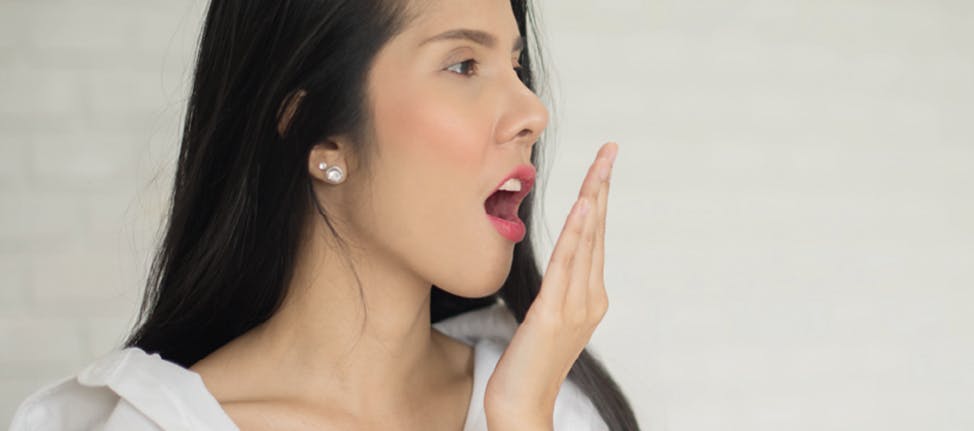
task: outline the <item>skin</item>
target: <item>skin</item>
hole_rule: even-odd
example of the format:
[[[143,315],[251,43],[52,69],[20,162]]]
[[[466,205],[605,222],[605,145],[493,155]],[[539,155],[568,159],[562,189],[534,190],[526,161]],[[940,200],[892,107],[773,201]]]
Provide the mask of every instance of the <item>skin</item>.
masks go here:
[[[335,136],[312,149],[307,166],[318,198],[352,248],[350,253],[337,247],[320,216],[310,212],[293,279],[282,307],[265,323],[236,338],[191,367],[240,429],[342,429],[457,430],[463,428],[473,384],[473,353],[471,347],[430,327],[430,292],[432,284],[463,297],[481,297],[497,292],[509,273],[515,244],[499,234],[487,219],[482,203],[516,164],[530,164],[531,150],[549,121],[546,107],[516,76],[517,54],[510,49],[519,34],[509,2],[503,0],[442,1],[428,4],[421,18],[379,51],[368,80],[377,149],[373,172],[359,171],[347,137]],[[553,252],[538,298],[499,362],[488,384],[485,406],[491,430],[551,429],[554,401],[562,381],[608,308],[601,274],[608,181],[598,178],[598,170],[610,167],[618,145],[604,144],[584,181],[578,197],[591,203],[587,216],[569,216]],[[492,33],[498,41],[491,49],[465,39],[419,43],[443,31],[463,27]],[[348,179],[338,185],[327,183],[318,163],[342,166]],[[360,297],[355,278],[344,258],[354,261],[365,297]]]

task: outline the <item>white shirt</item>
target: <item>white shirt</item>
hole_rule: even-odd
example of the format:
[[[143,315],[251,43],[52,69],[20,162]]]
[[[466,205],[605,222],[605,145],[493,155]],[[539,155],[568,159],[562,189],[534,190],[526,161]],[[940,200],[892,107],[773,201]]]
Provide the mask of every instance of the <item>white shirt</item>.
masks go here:
[[[114,351],[90,364],[76,375],[62,379],[38,390],[23,401],[14,416],[10,431],[52,431],[101,429],[105,431],[188,430],[240,431],[205,386],[198,373],[134,347]],[[484,409],[484,393],[488,379],[517,326],[517,322],[501,303],[465,313],[432,324],[434,328],[474,348],[474,383],[463,431],[487,431]],[[555,431],[572,431],[609,430],[591,402],[572,381],[565,379],[556,398],[553,421]]]

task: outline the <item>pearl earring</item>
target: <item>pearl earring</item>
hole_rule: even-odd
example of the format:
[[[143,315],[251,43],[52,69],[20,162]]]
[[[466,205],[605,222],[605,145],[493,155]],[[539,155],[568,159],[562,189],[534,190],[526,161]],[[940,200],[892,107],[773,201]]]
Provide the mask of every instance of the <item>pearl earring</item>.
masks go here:
[[[344,173],[340,167],[336,165],[328,167],[325,162],[320,162],[318,166],[319,170],[325,171],[326,180],[333,184],[339,184],[343,182],[344,178]]]

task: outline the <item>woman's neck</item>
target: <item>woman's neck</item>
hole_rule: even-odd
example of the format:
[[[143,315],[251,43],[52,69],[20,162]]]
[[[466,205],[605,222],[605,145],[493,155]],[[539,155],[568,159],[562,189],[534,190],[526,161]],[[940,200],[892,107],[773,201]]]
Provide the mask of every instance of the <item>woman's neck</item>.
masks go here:
[[[356,414],[378,414],[416,408],[410,404],[427,392],[456,380],[458,374],[469,376],[468,361],[457,359],[470,354],[457,347],[460,343],[432,329],[430,322],[430,285],[393,262],[373,253],[368,260],[357,258],[354,262],[362,288],[361,295],[356,279],[341,256],[326,253],[320,243],[301,251],[285,300],[270,319],[222,347],[192,368],[208,373],[204,376],[208,388],[221,402],[252,399],[322,403]],[[219,378],[220,372],[227,373],[226,378]]]

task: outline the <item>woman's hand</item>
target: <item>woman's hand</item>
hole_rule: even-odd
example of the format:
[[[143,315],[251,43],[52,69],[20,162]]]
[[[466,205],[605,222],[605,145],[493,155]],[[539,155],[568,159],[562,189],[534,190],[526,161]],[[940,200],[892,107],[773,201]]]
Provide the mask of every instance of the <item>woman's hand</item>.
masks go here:
[[[609,174],[619,146],[611,142],[601,147],[582,184],[579,196],[568,217],[553,251],[538,294],[496,366],[488,382],[485,394],[485,411],[489,430],[552,430],[555,401],[562,383],[607,310],[608,304],[603,277],[605,220],[609,185]]]

